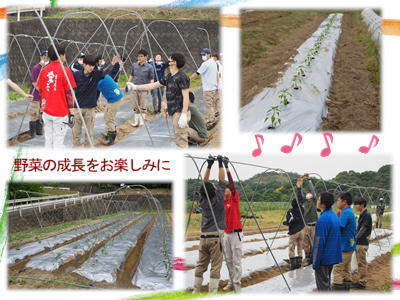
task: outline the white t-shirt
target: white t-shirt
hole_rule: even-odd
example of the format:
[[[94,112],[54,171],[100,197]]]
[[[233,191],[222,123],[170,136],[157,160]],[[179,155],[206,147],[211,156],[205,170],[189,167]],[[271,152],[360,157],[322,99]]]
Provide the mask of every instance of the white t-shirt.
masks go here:
[[[202,85],[203,91],[210,91],[218,89],[217,79],[218,75],[217,64],[212,58],[207,59],[209,60],[203,62],[200,67],[197,71],[201,76],[202,81]]]

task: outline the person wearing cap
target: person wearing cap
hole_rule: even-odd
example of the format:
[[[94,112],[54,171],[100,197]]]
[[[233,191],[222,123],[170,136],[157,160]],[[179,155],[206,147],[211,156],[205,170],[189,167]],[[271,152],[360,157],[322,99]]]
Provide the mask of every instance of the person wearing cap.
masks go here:
[[[189,92],[189,101],[190,99],[189,109],[191,117],[190,117],[188,133],[189,133],[189,141],[193,143],[194,142],[198,144],[200,144],[205,143],[208,139],[209,138],[205,122],[203,116],[199,110],[197,106],[194,105],[195,99],[195,95],[191,92]]]
[[[196,79],[201,74],[202,83],[203,95],[206,106],[206,115],[205,117],[207,125],[207,129],[210,130],[216,126],[217,122],[217,118],[219,115],[219,103],[218,80],[218,72],[217,63],[211,57],[211,52],[209,48],[204,48],[200,53],[202,57],[203,62],[197,71],[191,75],[190,80]]]
[[[369,246],[369,241],[372,229],[373,224],[371,215],[367,209],[367,202],[364,198],[359,198],[355,200],[354,205],[356,211],[360,212],[356,232],[356,257],[358,268],[358,272],[359,278],[357,282],[353,282],[351,287],[358,289],[365,289],[367,284],[367,270],[368,266],[367,257],[367,253]]]
[[[223,165],[223,158],[220,154],[217,158],[219,167],[218,174],[218,187],[214,186],[209,180],[211,169],[214,162],[215,158],[211,156],[207,159],[207,167],[203,179],[203,183],[200,188],[200,199],[199,204],[202,209],[200,242],[199,249],[199,254],[195,270],[195,276],[194,293],[201,291],[203,280],[203,275],[207,270],[211,263],[210,270],[209,292],[217,292],[219,287],[220,273],[223,261],[222,241],[219,237],[223,236],[223,231],[226,227],[225,219],[224,194],[226,189],[225,176]]]
[[[43,125],[40,116],[40,94],[37,88],[37,82],[42,68],[48,64],[48,52],[48,50],[41,51],[40,56],[39,55],[40,61],[35,65],[34,65],[31,71],[31,84],[29,93],[34,96],[32,100],[29,104],[29,110],[28,112],[30,116],[29,129],[31,137],[33,138],[37,135],[43,135]]]
[[[75,80],[72,71],[67,67],[62,65],[66,60],[66,54],[65,47],[60,44],[55,44],[55,48],[51,45],[48,50],[48,56],[51,62],[41,70],[36,88],[40,91],[42,115],[44,126],[45,148],[59,148],[64,147],[64,141],[68,126],[72,124],[74,101],[72,91],[76,86]],[[57,52],[60,58],[61,62],[58,59]]]
[[[71,70],[74,72],[78,71],[82,71],[83,69],[83,59],[85,58],[85,54],[81,52],[78,56],[76,60],[71,66]]]
[[[168,62],[170,73],[162,80],[153,83],[138,85],[128,82],[127,85],[128,89],[137,90],[144,90],[146,91],[156,89],[162,86],[166,86],[166,102],[163,102],[161,107],[165,117],[172,117],[172,122],[176,145],[181,148],[188,148],[188,128],[189,130],[188,123],[190,120],[189,99],[190,78],[181,70],[185,64],[185,59],[183,55],[179,53],[174,53],[169,56]]]
[[[303,247],[306,259],[308,264],[312,263],[311,255],[312,249],[312,244],[314,240],[316,224],[318,219],[317,209],[316,205],[317,199],[316,193],[312,182],[307,173],[303,176],[308,177],[309,192],[306,194],[305,201],[303,201],[304,213],[304,220],[306,224],[306,231],[304,239],[304,243]]]
[[[154,83],[154,72],[153,68],[147,61],[147,57],[148,55],[146,50],[140,49],[137,54],[137,62],[133,63],[132,68],[131,74],[128,79],[128,82],[132,82],[133,79],[133,85],[144,85],[150,83]],[[149,94],[149,90],[136,90],[133,94],[133,98],[134,108],[133,106],[134,114],[134,120],[132,124],[135,127],[144,125],[145,115],[147,111],[147,103]]]
[[[224,166],[227,174],[229,185],[225,188],[224,201],[226,227],[224,231],[224,246],[228,271],[233,282],[233,287],[231,281],[229,281],[227,286],[223,287],[225,291],[230,290],[233,288],[235,292],[239,292],[241,288],[242,264],[241,265],[242,255],[242,244],[243,238],[240,208],[240,199],[239,194],[235,187],[231,173],[229,169],[229,159],[225,156],[223,159]]]
[[[381,198],[379,199],[379,203],[376,207],[376,228],[382,228],[383,215],[384,215],[385,208],[385,204],[383,198]]]

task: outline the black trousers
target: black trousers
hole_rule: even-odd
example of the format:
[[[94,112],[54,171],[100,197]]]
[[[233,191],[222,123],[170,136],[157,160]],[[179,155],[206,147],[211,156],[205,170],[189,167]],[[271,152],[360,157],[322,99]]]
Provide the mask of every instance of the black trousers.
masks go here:
[[[331,290],[331,275],[333,267],[333,265],[323,265],[316,269],[315,270],[315,276],[316,284],[318,291],[327,291]]]

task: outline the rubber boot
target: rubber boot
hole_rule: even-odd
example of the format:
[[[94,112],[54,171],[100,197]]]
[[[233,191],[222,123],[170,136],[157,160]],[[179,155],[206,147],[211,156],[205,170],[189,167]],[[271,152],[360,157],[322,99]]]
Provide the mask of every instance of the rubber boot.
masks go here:
[[[195,277],[195,282],[194,286],[193,293],[197,293],[201,292],[201,290],[203,279],[202,277]]]
[[[210,277],[209,288],[209,292],[212,293],[217,293],[218,291],[219,283],[219,279],[211,278]]]
[[[346,291],[346,288],[344,284],[333,284],[332,289],[332,290],[337,291]]]
[[[37,120],[36,123],[36,135],[41,136],[43,135],[43,124],[41,120]]]
[[[290,259],[290,268],[291,270],[295,270],[297,267],[297,257],[293,257],[291,258]]]
[[[303,260],[302,256],[297,256],[296,259],[296,269],[301,268],[302,266],[302,260]]]
[[[312,263],[311,254],[306,254],[306,266],[313,264]]]
[[[139,114],[139,126],[143,126],[144,124],[145,116],[147,116],[143,113],[141,114]]]
[[[343,283],[345,290],[348,290],[346,291],[350,290],[352,283],[352,281],[350,281],[344,280]]]
[[[109,146],[112,145],[113,145],[117,135],[116,131],[111,131],[113,132],[108,132],[107,135],[107,140],[104,144]]]
[[[37,125],[36,121],[30,121],[29,124],[29,131],[32,139],[33,138],[36,136],[36,123]]]
[[[139,121],[140,115],[136,113],[134,115],[133,122],[130,124],[134,127],[138,127],[139,125]]]

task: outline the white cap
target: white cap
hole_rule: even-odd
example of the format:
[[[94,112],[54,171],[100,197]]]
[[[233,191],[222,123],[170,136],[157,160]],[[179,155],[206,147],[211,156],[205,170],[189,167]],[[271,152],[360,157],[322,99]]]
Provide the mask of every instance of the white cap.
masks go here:
[[[306,195],[306,199],[309,200],[313,198],[313,197],[312,193],[307,193]]]

